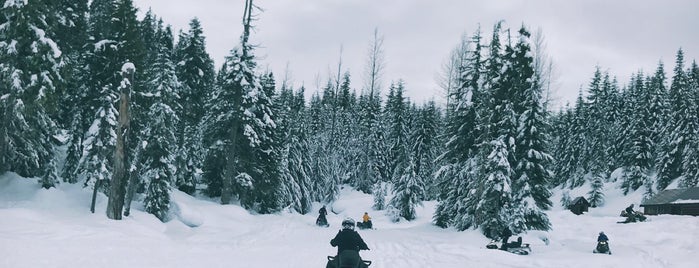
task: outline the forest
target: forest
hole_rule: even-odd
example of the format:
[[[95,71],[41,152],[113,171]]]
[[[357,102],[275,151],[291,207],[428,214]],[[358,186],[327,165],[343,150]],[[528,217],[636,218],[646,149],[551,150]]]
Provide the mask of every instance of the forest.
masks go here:
[[[62,183],[76,184],[125,202],[123,212],[127,216],[131,202],[142,202],[146,211],[166,222],[172,190],[219,200],[223,204],[238,204],[252,212],[266,214],[289,210],[307,215],[314,202],[332,203],[342,187],[349,186],[374,196],[374,209],[386,211],[395,221],[415,219],[415,207],[428,200],[439,201],[432,223],[461,230],[480,228],[487,237],[495,237],[506,226],[514,233],[552,228],[545,211],[564,200],[551,200],[551,189],[589,187],[588,198],[594,207],[604,205],[604,185],[621,179],[624,193],[643,191],[646,198],[668,187],[696,187],[699,182],[699,65],[686,59],[679,48],[670,73],[661,61],[653,72],[637,71],[629,81],[617,81],[616,76],[599,65],[575,101],[558,110],[551,109],[549,97],[550,59],[538,36],[526,27],[507,28],[501,22],[467,36],[449,52],[441,77],[446,103],[412,101],[405,96],[407,84],[394,76],[386,89],[381,86],[384,65],[382,36],[377,29],[368,44],[366,59],[367,71],[363,78],[351,77],[340,60],[335,73],[318,88],[294,87],[288,77],[260,68],[255,46],[249,40],[259,8],[247,0],[240,39],[219,67],[207,53],[206,36],[198,18],[192,19],[187,30],[177,33],[151,10],[140,19],[132,0],[55,1],[43,0],[6,0],[0,11],[0,173],[11,172],[35,180],[47,190]],[[125,82],[130,86],[130,124],[125,132],[119,127],[120,94]],[[126,182],[121,186],[112,186],[116,171],[115,154],[120,134],[123,139]],[[126,79],[121,72],[126,63],[135,67],[134,78]],[[110,187],[123,187],[121,196],[110,196]]]

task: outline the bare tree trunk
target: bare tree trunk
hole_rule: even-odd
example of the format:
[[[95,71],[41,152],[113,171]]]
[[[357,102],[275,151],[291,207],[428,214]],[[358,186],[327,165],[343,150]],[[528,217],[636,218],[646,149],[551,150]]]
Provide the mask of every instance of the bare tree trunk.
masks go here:
[[[90,211],[92,212],[90,213],[94,213],[95,210],[96,196],[98,192],[98,190],[101,184],[101,180],[96,180],[94,186],[92,198]]]
[[[128,68],[126,63],[122,69],[122,74],[123,78],[121,86],[119,87],[120,91],[119,114],[117,130],[117,140],[115,156],[115,164],[113,178],[110,187],[109,196],[106,213],[108,218],[116,220],[121,220],[124,203],[126,182],[127,178],[127,164],[128,149],[125,145],[130,123],[129,104],[134,72],[134,68]]]
[[[137,178],[137,173],[136,171],[132,171],[129,176],[127,189],[126,191],[125,204],[124,211],[123,215],[128,217],[130,214],[130,209],[133,198],[133,195],[134,197],[138,182]],[[136,159],[132,159],[132,161],[137,161]],[[132,162],[135,163],[137,162]]]

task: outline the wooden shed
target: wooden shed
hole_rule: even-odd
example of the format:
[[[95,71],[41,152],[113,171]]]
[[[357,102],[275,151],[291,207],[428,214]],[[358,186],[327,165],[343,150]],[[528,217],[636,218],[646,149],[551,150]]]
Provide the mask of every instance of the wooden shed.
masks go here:
[[[699,216],[699,187],[693,187],[695,188],[674,189],[670,189],[659,192],[655,196],[644,201],[641,205],[644,209],[644,214],[649,215],[667,214],[680,215],[686,215]]]
[[[577,215],[580,215],[584,213],[582,212],[587,212],[589,207],[590,207],[590,204],[584,197],[580,196],[576,198],[568,205],[568,209],[572,212]]]

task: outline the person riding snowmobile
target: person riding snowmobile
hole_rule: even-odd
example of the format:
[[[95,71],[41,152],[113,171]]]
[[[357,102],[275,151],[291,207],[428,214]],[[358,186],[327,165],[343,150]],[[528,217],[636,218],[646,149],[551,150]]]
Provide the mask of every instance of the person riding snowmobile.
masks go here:
[[[598,242],[596,247],[593,251],[593,253],[606,253],[611,254],[608,243],[609,239],[603,231],[601,231],[598,236],[597,241]]]
[[[513,234],[509,228],[507,227],[505,227],[501,233],[500,236],[502,238],[502,242],[501,249],[506,250],[508,247],[508,241],[509,239]]]
[[[326,216],[327,215],[327,211],[325,205],[320,209],[319,210],[319,215],[317,219],[316,224],[320,226],[329,226]]]
[[[339,266],[340,257],[347,255],[355,256],[359,259],[358,250],[369,250],[367,245],[360,236],[359,233],[354,230],[355,222],[352,218],[347,218],[342,221],[342,228],[335,237],[330,242],[331,246],[338,248],[337,254],[334,259],[334,261],[329,260],[325,268],[335,268]],[[355,260],[360,263],[360,267],[368,267],[360,260]]]

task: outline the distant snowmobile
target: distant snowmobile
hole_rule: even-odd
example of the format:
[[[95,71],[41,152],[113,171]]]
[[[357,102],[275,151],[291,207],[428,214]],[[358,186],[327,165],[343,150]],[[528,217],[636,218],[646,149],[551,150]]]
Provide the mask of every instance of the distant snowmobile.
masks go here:
[[[611,255],[612,254],[609,248],[608,242],[606,241],[599,241],[596,247],[593,251],[593,253],[598,253],[607,254]]]
[[[485,247],[491,249],[498,249],[509,252],[514,254],[523,255],[529,255],[531,252],[530,244],[526,243],[522,243],[522,238],[519,236],[517,240],[509,243],[507,243],[503,246],[498,247],[498,240],[493,240]]]
[[[625,223],[642,222],[646,221],[647,218],[642,212],[638,211],[633,211],[630,213],[625,210],[622,210],[620,214],[621,217],[625,217],[627,218],[623,221],[617,222],[618,223]]]

